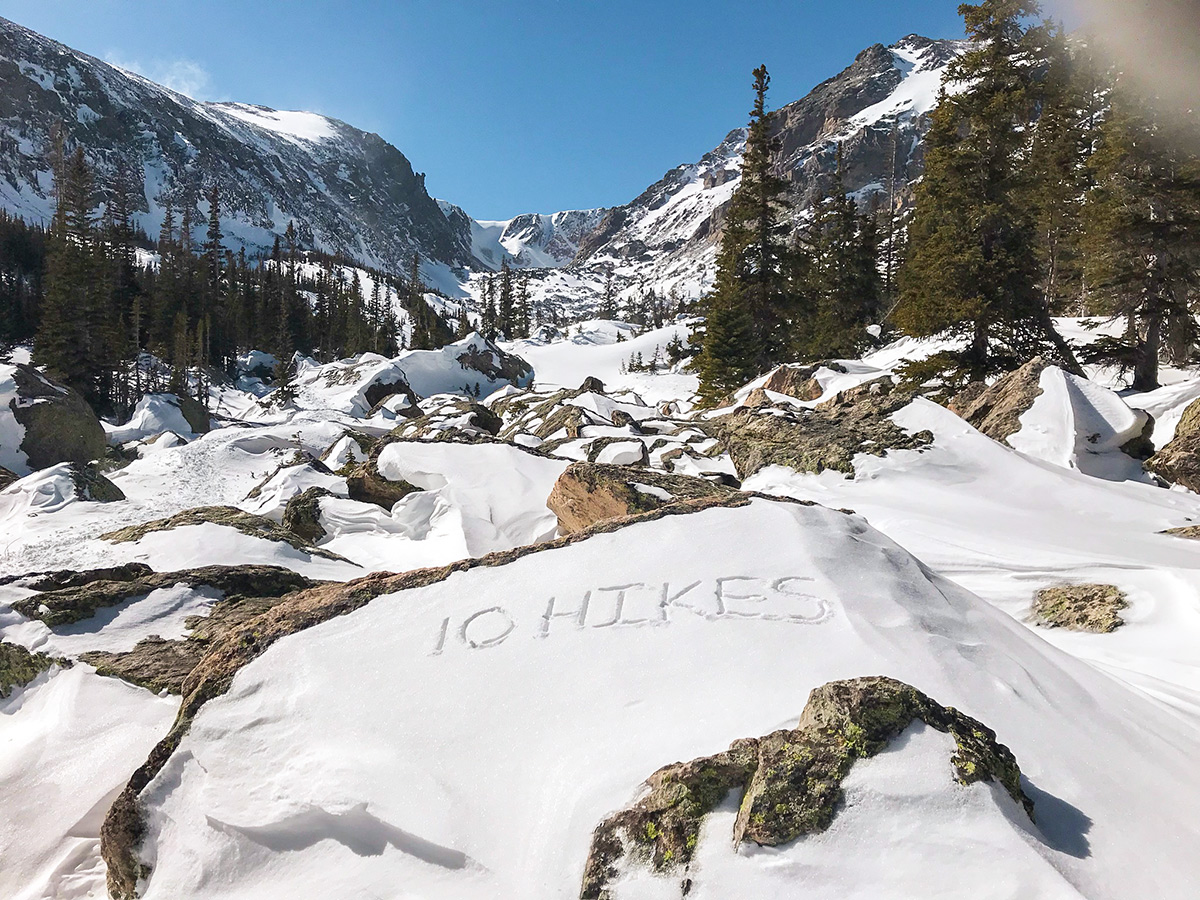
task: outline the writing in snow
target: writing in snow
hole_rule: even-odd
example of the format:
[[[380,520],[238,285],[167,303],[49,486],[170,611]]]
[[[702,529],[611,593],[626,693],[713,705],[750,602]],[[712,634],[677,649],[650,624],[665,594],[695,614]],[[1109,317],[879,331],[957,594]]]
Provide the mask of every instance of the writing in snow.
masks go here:
[[[496,647],[524,633],[536,639],[549,638],[565,629],[577,630],[668,626],[682,614],[708,621],[755,620],[807,625],[823,623],[833,614],[832,602],[812,592],[813,578],[793,576],[772,579],[749,576],[730,576],[687,583],[632,583],[593,588],[580,594],[550,596],[540,607],[540,613],[531,611],[528,603],[488,606],[466,614],[445,616],[439,624],[431,655],[439,655],[453,645],[476,651]]]

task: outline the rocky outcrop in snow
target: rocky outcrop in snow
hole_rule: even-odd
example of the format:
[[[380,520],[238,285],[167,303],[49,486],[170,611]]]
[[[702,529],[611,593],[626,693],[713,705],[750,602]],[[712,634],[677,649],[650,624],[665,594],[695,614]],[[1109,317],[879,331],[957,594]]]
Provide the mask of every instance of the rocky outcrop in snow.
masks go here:
[[[19,475],[65,462],[84,464],[104,456],[106,444],[104,431],[97,417],[82,397],[72,389],[54,382],[30,365],[0,365],[0,464]]]
[[[884,455],[890,450],[919,450],[933,442],[929,432],[908,433],[893,422],[891,416],[912,402],[914,396],[894,389],[890,378],[882,378],[848,390],[813,408],[767,405],[741,408],[699,425],[718,439],[730,455],[740,477],[744,480],[765,467],[778,465],[804,472],[838,471],[853,477],[855,456],[859,454]]]
[[[1184,412],[1176,428],[1172,440],[1146,461],[1144,468],[1169,482],[1200,492],[1200,399],[1189,405]]]
[[[547,501],[547,506],[558,516],[559,534],[570,534],[582,531],[599,522],[640,514],[671,504],[682,503],[702,498],[727,496],[735,492],[731,488],[702,478],[668,474],[650,469],[632,469],[626,465],[602,464],[578,462],[568,467],[558,479]]]
[[[606,887],[630,861],[682,878],[680,896],[686,896],[692,887],[686,871],[699,841],[702,822],[731,791],[743,790],[733,834],[734,846],[744,842],[777,847],[802,835],[824,831],[833,822],[842,797],[841,784],[857,760],[876,756],[916,720],[953,737],[957,748],[946,771],[961,785],[994,780],[1033,818],[1034,805],[1020,785],[1021,772],[1013,755],[986,725],[956,710],[941,705],[910,685],[883,676],[828,683],[812,691],[796,728],[735,742],[727,752],[665,767],[647,778],[644,794],[634,805],[609,817],[595,830],[582,884],[581,900],[603,900],[611,896]]]
[[[1128,606],[1125,593],[1114,585],[1102,584],[1079,584],[1075,585],[1061,585],[1043,589],[1035,595],[1034,614],[1038,623],[1048,627],[1063,627],[1070,630],[1097,633],[1109,633],[1124,624],[1119,612]]]

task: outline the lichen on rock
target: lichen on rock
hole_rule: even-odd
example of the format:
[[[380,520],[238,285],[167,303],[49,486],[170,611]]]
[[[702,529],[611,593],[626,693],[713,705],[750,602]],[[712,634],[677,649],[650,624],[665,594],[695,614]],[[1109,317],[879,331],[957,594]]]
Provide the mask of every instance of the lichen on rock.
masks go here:
[[[796,728],[735,742],[727,752],[661,768],[646,781],[644,795],[629,807],[610,816],[594,832],[581,889],[581,900],[605,900],[623,861],[646,865],[661,873],[679,873],[684,894],[690,883],[686,876],[704,817],[733,790],[742,791],[733,837],[735,845],[745,842],[774,847],[826,829],[837,814],[842,798],[841,783],[857,760],[877,755],[916,720],[955,738],[956,750],[950,761],[954,780],[965,785],[987,780],[997,783],[1033,818],[1033,803],[1023,792],[1016,758],[984,724],[952,708],[943,707],[912,686],[884,676],[831,682],[812,691]]]
[[[884,455],[890,450],[922,449],[932,443],[933,437],[927,430],[911,435],[894,423],[890,417],[913,401],[913,395],[893,390],[890,379],[880,379],[847,391],[812,409],[782,408],[743,408],[698,425],[720,441],[720,447],[728,451],[739,476],[743,479],[768,466],[778,465],[804,472],[838,471],[853,477],[853,460],[857,454]]]
[[[33,681],[39,674],[55,665],[70,666],[68,661],[57,659],[41,653],[32,653],[23,646],[7,642],[0,642],[0,699],[7,699],[14,689],[23,687]]]
[[[1098,633],[1111,633],[1124,623],[1119,612],[1129,605],[1125,593],[1115,586],[1104,584],[1057,585],[1038,591],[1035,596],[1034,613],[1038,623],[1047,627],[1064,627],[1070,630]]]
[[[1185,409],[1174,433],[1173,439],[1146,460],[1144,466],[1146,470],[1173,484],[1177,484],[1200,493],[1200,400],[1196,400]]]
[[[285,508],[282,519],[283,527],[297,535],[304,540],[314,544],[327,536],[327,532],[320,522],[320,498],[334,496],[331,492],[321,487],[311,487],[290,499]]]
[[[331,559],[343,560],[340,556],[314,546],[296,534],[268,519],[230,506],[210,506],[188,509],[167,518],[130,526],[100,535],[101,539],[116,543],[137,541],[152,533],[171,530],[182,527],[205,524],[214,524],[232,528],[246,535],[266,540],[286,543],[296,549],[309,554]]]
[[[578,462],[569,466],[557,480],[546,504],[558,516],[560,533],[569,534],[582,531],[598,522],[646,512],[666,505],[707,497],[725,496],[735,493],[733,489],[698,477],[668,474],[652,469],[633,469],[626,466]]]

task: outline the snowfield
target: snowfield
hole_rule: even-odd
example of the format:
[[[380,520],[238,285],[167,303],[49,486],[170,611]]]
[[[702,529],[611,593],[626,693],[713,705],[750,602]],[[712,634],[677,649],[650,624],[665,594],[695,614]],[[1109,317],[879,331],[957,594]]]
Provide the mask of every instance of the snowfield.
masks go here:
[[[299,366],[291,398],[279,403],[227,384],[212,387],[213,431],[194,434],[171,397],[148,397],[129,422],[105,427],[132,461],[106,474],[127,499],[104,503],[80,499],[68,463],[33,472],[0,491],[0,639],[60,659],[0,700],[0,895],[32,900],[106,896],[99,830],[119,792],[174,722],[181,698],[100,674],[83,653],[136,654],[152,638],[193,646],[196,630],[238,602],[187,574],[203,566],[275,565],[328,585],[497,554],[486,566],[441,571],[324,619],[257,650],[199,710],[138,796],[147,833],[137,850],[143,898],[407,897],[433,899],[578,897],[594,828],[642,796],[651,773],[796,724],[812,690],[834,680],[886,674],[985,723],[1015,755],[1034,820],[996,782],[956,783],[953,739],[917,720],[877,755],[853,764],[830,828],[773,848],[730,842],[741,795],[734,790],[703,820],[689,866],[663,872],[625,858],[610,886],[612,900],[661,900],[687,898],[1191,898],[1200,894],[1200,788],[1192,774],[1200,746],[1200,562],[1194,542],[1162,531],[1200,523],[1200,496],[1155,483],[1122,448],[1145,431],[1161,449],[1200,390],[1195,373],[1173,369],[1153,394],[1132,395],[1107,371],[1082,379],[1048,367],[1005,444],[927,399],[908,400],[890,418],[906,434],[929,433],[925,447],[856,455],[852,474],[766,465],[741,483],[756,498],[641,519],[553,545],[560,523],[547,503],[575,459],[614,464],[645,504],[676,502],[656,477],[690,475],[729,482],[739,470],[710,431],[721,416],[765,400],[777,413],[810,411],[890,375],[899,363],[945,345],[905,340],[812,370],[811,401],[766,388],[768,375],[736,392],[727,411],[693,412],[695,375],[665,361],[667,345],[688,339],[687,321],[639,334],[625,323],[594,320],[497,348],[533,365],[521,378],[470,377],[459,357],[494,352],[473,337],[466,347]],[[182,575],[68,623],[48,624],[21,603],[36,594],[29,572],[82,571],[126,562]],[[1040,588],[1093,582],[1124,591],[1123,625],[1104,635],[1043,626],[1032,611]],[[226,515],[117,541],[107,533],[213,505],[263,517],[243,531]],[[15,419],[0,408],[0,451],[15,456]],[[657,372],[629,372],[634,355],[663,361]],[[407,485],[397,494],[364,493],[364,484]],[[1062,322],[1068,334],[1097,334],[1080,322]],[[253,635],[274,611],[243,626]]]

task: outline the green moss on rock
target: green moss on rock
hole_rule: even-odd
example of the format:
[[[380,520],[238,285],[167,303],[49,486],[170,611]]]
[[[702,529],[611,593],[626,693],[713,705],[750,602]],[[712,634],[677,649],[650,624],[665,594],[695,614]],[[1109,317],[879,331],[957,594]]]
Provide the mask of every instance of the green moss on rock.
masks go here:
[[[70,663],[39,653],[32,653],[22,646],[7,642],[0,642],[0,699],[7,699],[14,689],[23,687],[31,682],[42,672],[57,664],[66,666]]]
[[[877,755],[917,719],[955,738],[956,750],[950,761],[954,779],[965,786],[980,781],[998,782],[1032,819],[1033,805],[1020,786],[1020,768],[1008,748],[996,742],[995,733],[975,719],[938,704],[910,685],[882,676],[827,683],[813,691],[796,728],[734,743],[726,753],[668,766],[648,778],[642,799],[606,819],[594,832],[580,895],[585,900],[606,900],[609,882],[618,874],[620,862],[626,858],[660,872],[681,874],[685,894],[688,882],[685,876],[703,819],[733,789],[743,790],[733,836],[735,845],[746,841],[773,847],[828,828],[842,800],[841,783],[857,760]]]
[[[283,526],[304,540],[314,544],[327,536],[327,532],[320,522],[320,498],[334,495],[326,489],[319,487],[311,487],[290,499],[286,505],[282,520]]]
[[[1103,584],[1058,585],[1041,590],[1035,596],[1034,613],[1038,623],[1048,627],[1064,627],[1071,630],[1099,633],[1111,633],[1124,623],[1119,612],[1128,606],[1126,595],[1116,586]]]

